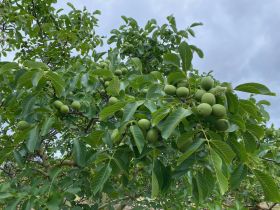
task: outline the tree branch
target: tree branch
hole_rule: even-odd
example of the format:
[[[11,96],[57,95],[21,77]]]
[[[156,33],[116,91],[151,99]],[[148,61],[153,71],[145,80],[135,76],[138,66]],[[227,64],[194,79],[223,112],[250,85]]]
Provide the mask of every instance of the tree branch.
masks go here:
[[[278,162],[275,160],[268,158],[260,158],[266,161],[272,162],[276,164],[280,165],[280,162]]]
[[[116,203],[120,201],[129,199],[130,197],[129,196],[125,196],[125,197],[117,199],[110,201],[109,202],[104,204],[98,207],[100,208],[97,209],[102,209],[109,205],[113,203]]]

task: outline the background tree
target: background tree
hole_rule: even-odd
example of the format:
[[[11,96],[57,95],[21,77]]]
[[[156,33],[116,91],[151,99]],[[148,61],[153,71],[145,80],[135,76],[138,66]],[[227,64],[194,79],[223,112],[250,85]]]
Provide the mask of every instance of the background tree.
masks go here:
[[[85,9],[81,11],[68,4],[72,9],[68,14],[51,6],[56,1],[23,0],[19,1],[5,0],[0,5],[1,49],[1,56],[11,52],[15,53],[14,62],[0,62],[0,123],[1,129],[0,172],[0,206],[5,209],[97,209],[112,208],[118,204],[130,205],[138,209],[145,209],[149,207],[169,209],[198,208],[218,209],[222,207],[240,209],[247,205],[254,205],[262,200],[276,202],[280,201],[279,188],[279,129],[265,127],[270,117],[264,108],[270,103],[264,100],[258,101],[253,97],[257,94],[274,95],[266,86],[256,83],[248,83],[232,88],[230,84],[215,80],[210,73],[200,74],[192,65],[192,59],[195,53],[202,58],[203,54],[201,50],[188,42],[188,36],[194,36],[193,28],[202,23],[195,23],[184,30],[177,30],[174,16],[167,17],[168,23],[158,27],[155,20],[150,20],[142,29],[133,18],[122,17],[125,22],[119,29],[112,30],[111,36],[107,41],[110,46],[109,52],[97,52],[96,47],[102,45],[104,38],[96,34],[94,30],[98,22],[96,16],[99,12],[90,13]],[[240,99],[235,91],[252,93],[248,99]]]

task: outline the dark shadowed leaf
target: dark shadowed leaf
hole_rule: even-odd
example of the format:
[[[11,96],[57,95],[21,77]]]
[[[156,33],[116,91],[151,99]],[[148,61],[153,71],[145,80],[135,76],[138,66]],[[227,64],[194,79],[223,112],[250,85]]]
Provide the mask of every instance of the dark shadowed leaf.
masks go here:
[[[110,176],[112,169],[109,164],[104,166],[103,167],[100,171],[95,172],[92,178],[92,191],[94,195],[103,189],[103,187],[106,182]]]
[[[183,119],[188,116],[192,114],[192,111],[179,107],[179,108],[173,111],[167,118],[159,127],[161,131],[162,136],[164,139],[168,139],[170,135],[171,135],[174,130]]]
[[[141,129],[136,125],[132,125],[134,126],[130,126],[130,130],[134,139],[136,145],[140,154],[141,154],[145,143],[145,139]]]

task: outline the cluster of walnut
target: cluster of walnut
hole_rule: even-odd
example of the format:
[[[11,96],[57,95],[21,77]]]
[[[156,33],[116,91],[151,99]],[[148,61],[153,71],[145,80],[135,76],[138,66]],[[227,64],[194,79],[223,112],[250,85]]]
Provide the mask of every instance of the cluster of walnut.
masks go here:
[[[227,111],[224,105],[216,103],[216,97],[218,97],[225,93],[226,88],[218,85],[214,86],[215,82],[210,76],[206,76],[201,79],[200,88],[196,91],[194,95],[194,99],[199,103],[196,108],[198,114],[202,117],[207,117],[211,115],[215,117],[216,121],[216,128],[221,131],[226,131],[229,127],[229,123],[227,119]],[[190,96],[190,91],[188,87],[188,80],[182,80],[175,85],[177,86],[171,85],[166,85],[164,88],[164,92],[168,95],[177,96],[180,98],[185,98]]]

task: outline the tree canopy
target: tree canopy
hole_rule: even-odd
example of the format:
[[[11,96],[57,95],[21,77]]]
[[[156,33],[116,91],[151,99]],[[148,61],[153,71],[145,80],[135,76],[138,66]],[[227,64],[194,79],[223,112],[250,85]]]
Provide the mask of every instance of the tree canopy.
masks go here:
[[[261,201],[279,202],[280,155],[279,150],[280,130],[266,125],[270,118],[265,107],[270,105],[269,101],[256,99],[255,94],[275,96],[265,85],[249,81],[234,88],[230,83],[216,80],[211,73],[202,73],[192,65],[193,56],[204,57],[203,51],[188,40],[190,36],[195,37],[194,29],[203,23],[194,23],[182,30],[177,28],[174,16],[168,16],[165,24],[159,26],[153,18],[141,27],[134,18],[122,16],[124,24],[112,30],[108,38],[96,33],[100,11],[89,12],[86,8],[78,10],[69,2],[70,12],[54,8],[55,0],[3,0],[0,4],[0,58],[0,150],[0,208],[7,209],[112,209],[128,205],[135,209],[197,209],[201,208],[218,209],[244,209]],[[247,99],[238,98],[238,91],[249,93]],[[14,55],[13,61],[2,61],[8,55]],[[105,42],[108,50],[103,52],[101,47]]]

